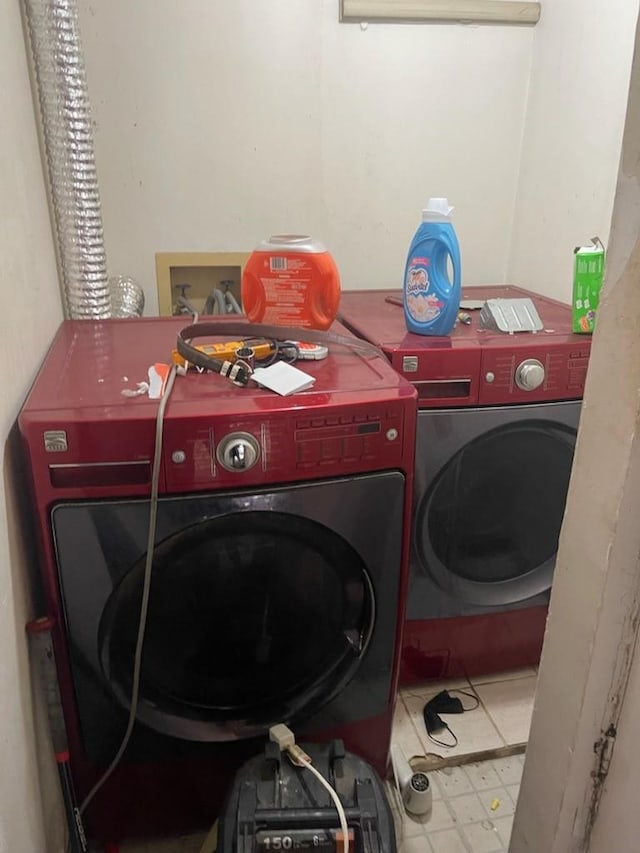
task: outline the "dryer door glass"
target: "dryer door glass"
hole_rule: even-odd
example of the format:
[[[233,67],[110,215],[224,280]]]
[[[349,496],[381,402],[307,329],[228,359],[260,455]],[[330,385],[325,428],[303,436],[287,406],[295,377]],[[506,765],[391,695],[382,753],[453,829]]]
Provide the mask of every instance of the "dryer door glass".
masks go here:
[[[364,652],[373,626],[373,594],[361,557],[340,536],[318,523],[287,513],[252,511],[215,517],[183,530],[158,544],[154,557],[142,660],[141,703],[154,709],[153,726],[189,737],[188,729],[175,720],[199,720],[218,724],[217,738],[242,737],[278,721],[296,719],[315,711],[351,678]],[[101,620],[99,640],[103,670],[124,705],[129,701],[145,567],[141,558],[114,588]]]
[[[441,585],[474,604],[500,604],[536,595],[549,587],[563,517],[575,445],[575,431],[560,424],[541,420],[512,423],[487,432],[467,444],[450,459],[437,475],[417,511],[418,548],[423,565]]]

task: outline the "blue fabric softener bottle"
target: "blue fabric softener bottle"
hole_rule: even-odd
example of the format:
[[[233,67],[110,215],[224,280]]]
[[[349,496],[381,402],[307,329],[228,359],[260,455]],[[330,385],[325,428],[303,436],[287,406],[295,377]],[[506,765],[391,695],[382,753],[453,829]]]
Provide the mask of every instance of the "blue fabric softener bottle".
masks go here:
[[[426,209],[422,210],[422,221],[411,242],[406,263],[403,292],[403,303],[407,329],[413,333],[423,335],[447,335],[454,326],[459,309],[461,290],[461,265],[459,243],[450,216],[453,209],[445,198],[431,198]],[[450,258],[453,277],[452,282],[447,269]]]

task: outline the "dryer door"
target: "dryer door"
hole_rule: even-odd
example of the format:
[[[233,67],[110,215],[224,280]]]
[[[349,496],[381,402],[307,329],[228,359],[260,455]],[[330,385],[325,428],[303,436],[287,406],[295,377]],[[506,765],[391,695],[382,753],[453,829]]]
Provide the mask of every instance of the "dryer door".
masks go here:
[[[551,587],[555,558],[573,460],[579,403],[422,413],[421,441],[430,452],[435,469],[430,477],[422,475],[423,491],[416,507],[415,524],[416,571],[429,577],[450,600],[458,603],[454,613],[441,612],[433,615],[462,615],[465,604],[484,607],[502,606],[530,600]]]
[[[225,492],[164,498],[159,502],[156,538],[145,627],[137,719],[155,732],[190,741],[226,741],[264,734],[274,722],[295,722],[319,730],[385,713],[391,701],[402,583],[405,479],[399,471],[267,488],[257,492]],[[121,738],[123,717],[129,710],[146,564],[149,506],[142,500],[59,504],[53,509],[52,524],[75,693],[86,749],[102,761],[107,741]]]
[[[362,559],[346,540],[322,525],[296,515],[276,512],[251,511],[232,513],[202,521],[172,535],[158,545],[154,557],[142,660],[141,713],[152,726],[185,737],[193,737],[203,722],[209,730],[216,726],[223,737],[236,737],[263,730],[277,720],[289,720],[321,702],[326,702],[354,673],[371,637],[374,611],[373,587]],[[132,690],[132,662],[134,658],[146,563],[142,557],[115,587],[104,610],[98,637],[103,670],[122,703],[127,707]]]

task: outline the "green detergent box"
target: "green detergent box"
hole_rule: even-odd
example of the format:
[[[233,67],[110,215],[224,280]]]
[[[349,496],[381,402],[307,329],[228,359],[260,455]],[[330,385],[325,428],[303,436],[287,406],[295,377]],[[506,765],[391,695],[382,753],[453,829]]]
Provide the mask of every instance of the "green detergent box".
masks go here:
[[[604,273],[605,251],[603,244],[598,237],[593,237],[589,246],[577,247],[574,251],[574,266],[572,316],[572,328],[574,333],[593,333]]]

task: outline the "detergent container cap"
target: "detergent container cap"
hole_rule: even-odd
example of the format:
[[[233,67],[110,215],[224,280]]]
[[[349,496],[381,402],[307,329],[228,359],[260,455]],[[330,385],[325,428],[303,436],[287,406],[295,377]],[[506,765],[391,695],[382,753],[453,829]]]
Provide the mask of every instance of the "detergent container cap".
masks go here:
[[[430,198],[427,207],[422,210],[422,221],[437,221],[446,222],[450,221],[450,215],[454,208],[448,204],[448,198]]]
[[[257,251],[286,251],[306,253],[322,253],[327,251],[326,247],[319,241],[308,235],[286,234],[270,236],[268,240],[262,241],[257,248]]]

